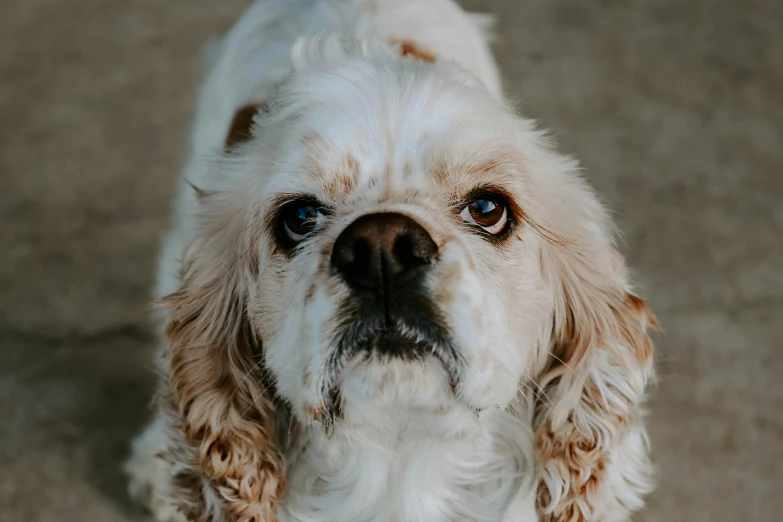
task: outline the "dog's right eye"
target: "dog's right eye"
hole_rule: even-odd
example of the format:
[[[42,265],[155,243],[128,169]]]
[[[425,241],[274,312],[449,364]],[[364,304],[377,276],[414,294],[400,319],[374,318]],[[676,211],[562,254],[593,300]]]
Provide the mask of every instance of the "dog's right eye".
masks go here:
[[[285,205],[281,212],[282,231],[284,232],[285,238],[293,244],[299,243],[317,227],[324,217],[324,213],[314,201],[303,200],[289,202]]]

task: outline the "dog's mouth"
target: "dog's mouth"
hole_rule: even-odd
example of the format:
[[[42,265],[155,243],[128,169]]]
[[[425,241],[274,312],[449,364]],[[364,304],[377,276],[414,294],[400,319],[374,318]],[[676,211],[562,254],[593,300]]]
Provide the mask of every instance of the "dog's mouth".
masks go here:
[[[394,361],[404,361],[412,364],[423,363],[428,359],[433,359],[439,362],[448,377],[451,392],[456,393],[463,362],[445,326],[436,313],[431,311],[426,314],[419,314],[415,317],[400,316],[391,318],[381,315],[356,312],[345,315],[346,319],[338,329],[334,345],[334,350],[329,360],[322,391],[325,400],[327,424],[332,423],[341,416],[340,382],[343,374],[349,366],[366,363],[384,364]]]

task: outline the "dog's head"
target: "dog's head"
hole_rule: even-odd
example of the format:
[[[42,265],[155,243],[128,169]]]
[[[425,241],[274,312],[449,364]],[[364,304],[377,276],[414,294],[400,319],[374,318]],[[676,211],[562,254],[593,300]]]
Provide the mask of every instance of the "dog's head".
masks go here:
[[[274,445],[274,397],[286,403],[297,420],[329,433],[375,422],[378,409],[422,416],[436,435],[464,434],[484,408],[508,408],[533,382],[545,392],[536,414],[540,467],[539,507],[544,514],[588,513],[593,504],[584,497],[611,494],[594,484],[606,470],[619,432],[632,424],[650,369],[650,344],[644,332],[648,316],[643,302],[629,293],[623,262],[612,246],[611,231],[602,207],[578,176],[576,163],[554,152],[530,121],[519,118],[458,65],[395,57],[383,47],[328,38],[295,49],[295,71],[256,118],[248,139],[214,162],[214,186],[200,187],[196,232],[183,260],[182,289],[166,300],[173,313],[169,329],[172,390],[187,440],[197,450],[199,474],[237,516],[270,516],[282,487],[282,463]]]

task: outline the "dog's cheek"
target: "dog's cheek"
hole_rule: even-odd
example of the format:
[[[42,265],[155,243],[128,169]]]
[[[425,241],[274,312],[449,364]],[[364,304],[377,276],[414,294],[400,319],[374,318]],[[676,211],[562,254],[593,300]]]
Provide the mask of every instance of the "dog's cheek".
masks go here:
[[[493,284],[465,248],[452,245],[449,249],[442,251],[438,269],[433,280],[433,300],[446,318],[452,339],[461,359],[465,362],[458,389],[459,396],[475,407],[483,408],[499,400],[505,386],[498,386],[498,377],[506,371],[497,352],[504,352],[498,344],[507,342],[498,330],[502,325],[502,302],[493,295]]]
[[[276,315],[276,323],[270,336],[265,340],[267,368],[277,377],[278,393],[290,403],[294,412],[302,422],[319,421],[324,409],[324,382],[332,353],[332,344],[336,326],[339,321],[337,304],[340,298],[339,289],[329,278],[317,274],[313,276],[304,275],[284,281],[281,296],[281,310]]]
[[[298,394],[301,399],[300,412],[304,420],[321,420],[324,406],[324,384],[334,351],[333,342],[339,321],[337,304],[341,298],[335,283],[327,278],[317,278],[305,298],[302,321],[299,326],[300,334],[301,367],[297,368]]]
[[[506,387],[513,386],[516,394],[521,383],[527,381],[536,371],[538,358],[542,349],[546,350],[546,342],[551,335],[552,305],[552,294],[541,277],[536,254],[532,248],[521,248],[512,255],[508,256],[498,271],[498,276],[494,282],[495,287],[494,294],[502,301],[502,309],[498,315],[501,319],[499,324],[492,330],[499,335],[496,354],[511,381],[504,383]]]
[[[520,363],[513,353],[513,342],[510,337],[504,317],[503,301],[496,296],[487,292],[482,309],[485,319],[479,330],[476,343],[465,350],[466,367],[460,390],[463,396],[471,405],[482,409],[497,406],[504,407],[512,400],[516,391]]]
[[[296,277],[289,271],[284,271],[279,267],[270,265],[268,270],[262,271],[250,301],[251,305],[249,310],[254,326],[263,347],[264,366],[274,380],[279,394],[290,402],[295,403],[301,402],[300,397],[302,380],[301,376],[305,363],[305,354],[302,349],[303,339],[306,335],[303,327],[305,310],[303,295],[306,281],[304,277]]]
[[[509,256],[475,256],[471,262],[464,261],[468,256],[444,256],[452,262],[445,271],[452,276],[443,280],[447,289],[444,304],[456,343],[466,363],[460,390],[461,397],[477,408],[504,407],[516,397],[521,379],[531,369],[540,337],[541,324],[547,323],[546,289],[540,277],[532,255],[526,249]]]
[[[460,356],[466,360],[474,358],[482,341],[486,327],[486,317],[482,311],[484,307],[484,297],[482,283],[475,272],[473,263],[461,246],[450,245],[441,252],[439,261],[428,280],[428,289],[433,303],[444,317],[452,340]]]

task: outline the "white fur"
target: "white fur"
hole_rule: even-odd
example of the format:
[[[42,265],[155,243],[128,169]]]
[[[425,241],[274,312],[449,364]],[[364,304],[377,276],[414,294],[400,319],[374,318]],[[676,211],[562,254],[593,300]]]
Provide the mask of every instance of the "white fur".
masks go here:
[[[287,488],[278,514],[282,522],[343,522],[536,521],[535,480],[547,482],[555,505],[568,488],[557,470],[535,470],[534,387],[548,385],[532,381],[547,365],[558,294],[540,263],[547,262],[548,243],[531,227],[522,227],[513,254],[499,253],[439,211],[443,203],[427,172],[439,157],[458,165],[491,160],[512,150],[523,166],[501,165],[494,181],[508,183],[532,220],[595,242],[597,252],[611,248],[611,234],[602,209],[578,177],[576,163],[555,153],[532,123],[515,117],[501,101],[499,76],[484,35],[490,25],[485,17],[468,16],[449,0],[265,0],[254,3],[224,39],[210,48],[173,225],[166,237],[160,259],[156,298],[178,290],[181,253],[216,217],[200,209],[190,183],[205,191],[222,193],[228,206],[213,211],[232,215],[220,238],[197,244],[229,258],[253,215],[270,215],[276,195],[303,192],[317,195],[337,208],[326,227],[284,266],[267,241],[259,245],[261,272],[256,279],[243,275],[250,321],[264,343],[265,363],[300,430],[284,447]],[[330,432],[309,412],[322,401],[320,385],[340,302],[348,291],[324,272],[320,260],[341,230],[358,216],[377,211],[399,211],[421,222],[442,248],[429,283],[467,367],[456,394],[450,392],[445,372],[437,362],[349,365],[339,387],[345,400],[344,417]],[[607,436],[622,443],[608,469],[610,483],[595,520],[618,522],[642,504],[638,491],[649,489],[645,472],[633,475],[635,468],[646,468],[646,441],[640,414],[632,407],[633,423]],[[154,456],[166,445],[166,432],[155,422],[138,441],[129,468],[132,495],[151,490],[152,499],[145,499],[159,520],[180,520],[165,501],[166,473]],[[320,160],[327,171],[349,153],[359,166],[354,192],[341,199],[324,191],[325,181],[302,172],[303,140],[313,132],[329,141]],[[257,118],[253,139],[228,156],[222,152],[226,132],[236,110],[247,103],[272,100],[272,114]],[[626,383],[614,362],[598,356],[589,364],[597,382]],[[399,57],[393,42],[411,40],[439,59],[435,65]],[[642,397],[646,373],[624,388],[601,387],[609,403]],[[579,393],[552,407],[553,424],[570,422]],[[455,175],[454,190],[470,189],[471,177]],[[209,500],[218,521],[221,512],[216,500]],[[640,461],[627,472],[623,461]],[[402,197],[415,188],[419,199]],[[302,381],[304,372],[312,376],[312,385]],[[629,472],[639,487],[628,487]]]

